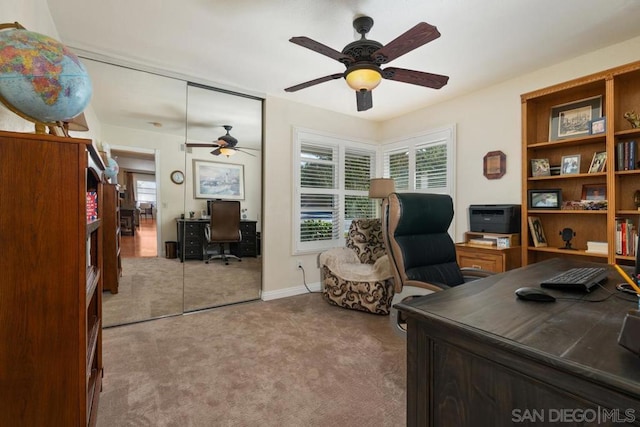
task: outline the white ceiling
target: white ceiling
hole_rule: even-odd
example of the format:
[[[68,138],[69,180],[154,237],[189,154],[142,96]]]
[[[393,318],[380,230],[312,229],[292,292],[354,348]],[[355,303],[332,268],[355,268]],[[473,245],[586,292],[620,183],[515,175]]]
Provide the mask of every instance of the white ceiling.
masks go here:
[[[267,94],[375,121],[384,120],[473,91],[486,86],[640,35],[640,0],[298,0],[193,0],[171,1],[145,0],[47,0],[62,42],[74,48],[187,76],[244,92],[263,96]],[[368,37],[384,45],[421,21],[434,25],[441,31],[441,37],[391,62],[392,66],[449,75],[449,84],[439,90],[385,80],[373,92],[373,108],[365,112],[356,112],[355,95],[341,78],[293,93],[285,93],[283,88],[344,70],[343,64],[287,41],[294,36],[307,36],[339,51],[348,43],[358,38],[352,27],[353,18],[358,15],[370,15],[376,21]],[[111,80],[109,85],[122,85],[122,80]]]

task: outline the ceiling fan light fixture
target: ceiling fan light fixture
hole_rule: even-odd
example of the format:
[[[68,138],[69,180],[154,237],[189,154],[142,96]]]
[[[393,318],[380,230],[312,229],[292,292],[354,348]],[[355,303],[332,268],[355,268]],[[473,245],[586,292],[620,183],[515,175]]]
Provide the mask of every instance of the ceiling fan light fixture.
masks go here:
[[[221,147],[219,150],[222,155],[226,155],[228,157],[234,155],[236,152],[236,150],[232,148]]]
[[[345,79],[349,87],[356,91],[366,90],[370,91],[378,86],[382,80],[382,76],[380,70],[374,67],[367,65],[360,67],[356,66],[347,71]]]

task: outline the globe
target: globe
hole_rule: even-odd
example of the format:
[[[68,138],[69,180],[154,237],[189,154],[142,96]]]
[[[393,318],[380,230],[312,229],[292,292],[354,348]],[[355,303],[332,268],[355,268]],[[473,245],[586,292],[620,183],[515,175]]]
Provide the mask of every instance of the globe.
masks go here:
[[[83,112],[91,99],[92,87],[88,72],[77,56],[59,42],[47,36],[19,28],[0,32],[0,100],[10,109],[28,120],[48,124],[63,121],[68,121]]]
[[[113,158],[109,157],[107,160],[107,162],[105,170],[105,174],[108,178],[112,178],[116,176],[117,175],[119,170],[119,166],[115,160]]]

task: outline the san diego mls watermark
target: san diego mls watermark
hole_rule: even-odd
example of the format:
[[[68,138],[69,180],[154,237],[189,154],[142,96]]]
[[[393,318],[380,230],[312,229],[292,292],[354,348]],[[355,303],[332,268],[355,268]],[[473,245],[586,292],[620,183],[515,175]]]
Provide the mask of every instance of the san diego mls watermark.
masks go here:
[[[566,408],[533,409],[527,408],[523,409],[519,408],[512,409],[512,423],[531,422],[575,423],[594,423],[598,424],[611,422],[618,423],[633,423],[636,419],[636,410],[631,408],[627,409],[610,409],[599,407],[594,409]]]

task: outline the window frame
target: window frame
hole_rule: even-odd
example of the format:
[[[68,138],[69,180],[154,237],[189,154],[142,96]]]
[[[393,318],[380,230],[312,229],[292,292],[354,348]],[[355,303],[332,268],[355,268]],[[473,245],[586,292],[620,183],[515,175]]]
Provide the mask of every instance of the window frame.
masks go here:
[[[330,240],[306,241],[301,241],[301,216],[302,212],[301,201],[302,194],[336,194],[338,199],[337,212],[339,230],[343,230],[346,218],[345,205],[345,197],[350,196],[359,196],[368,197],[368,190],[345,190],[345,161],[347,152],[360,152],[364,154],[371,153],[369,179],[375,177],[378,169],[380,152],[380,145],[367,141],[363,141],[303,128],[293,127],[293,183],[292,250],[293,255],[316,253],[333,247],[344,246],[344,235],[340,232]],[[337,188],[327,189],[302,188],[300,184],[301,177],[300,166],[302,160],[301,151],[303,144],[310,144],[333,148],[337,154]],[[376,215],[375,208],[371,215]]]

